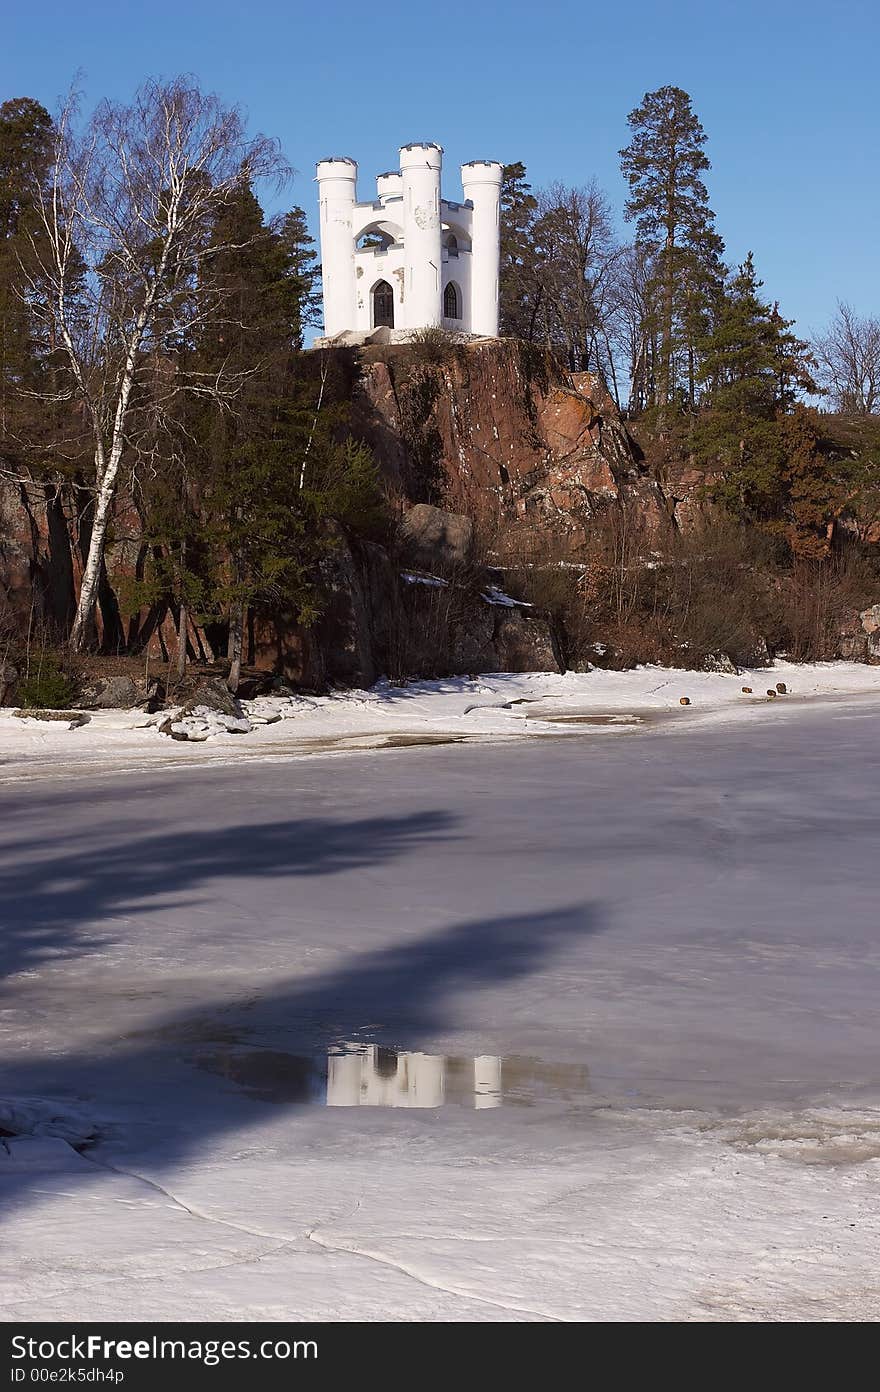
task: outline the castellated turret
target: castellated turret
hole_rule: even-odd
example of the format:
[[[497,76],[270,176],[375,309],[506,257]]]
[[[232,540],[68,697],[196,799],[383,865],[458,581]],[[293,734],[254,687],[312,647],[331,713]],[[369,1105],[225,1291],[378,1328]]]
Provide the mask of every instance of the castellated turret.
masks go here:
[[[332,157],[318,162],[316,177],[319,188],[325,341],[344,334],[359,342],[381,328],[394,338],[428,327],[439,327],[465,334],[494,337],[498,334],[498,302],[501,164],[493,161],[472,161],[462,167],[463,201],[455,202],[441,197],[442,147],[432,142],[414,142],[399,149],[399,169],[377,175],[375,200],[357,201],[357,162],[347,157]]]

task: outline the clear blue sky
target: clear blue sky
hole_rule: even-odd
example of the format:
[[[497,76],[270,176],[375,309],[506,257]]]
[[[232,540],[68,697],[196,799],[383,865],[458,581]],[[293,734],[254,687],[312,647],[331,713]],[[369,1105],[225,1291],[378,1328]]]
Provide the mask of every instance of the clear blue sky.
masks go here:
[[[456,196],[458,163],[476,157],[525,161],[535,187],[556,179],[582,184],[595,175],[619,212],[625,199],[616,153],[627,140],[626,116],[646,91],[671,83],[688,89],[709,137],[711,200],[732,261],[752,249],[767,292],[805,333],[823,326],[839,296],[870,313],[880,313],[880,109],[877,98],[880,57],[880,4],[875,0],[656,0],[629,0],[619,4],[522,0],[427,3],[423,0],[212,1],[121,0],[111,3],[7,0],[0,36],[0,90],[4,96],[31,95],[51,108],[80,69],[87,99],[128,96],[143,76],[196,73],[204,85],[245,106],[252,126],[278,137],[299,174],[284,198],[314,211],[313,162],[329,153],[350,154],[360,162],[363,197],[371,174],[395,166],[397,146],[411,140],[436,139],[446,150],[448,196]]]

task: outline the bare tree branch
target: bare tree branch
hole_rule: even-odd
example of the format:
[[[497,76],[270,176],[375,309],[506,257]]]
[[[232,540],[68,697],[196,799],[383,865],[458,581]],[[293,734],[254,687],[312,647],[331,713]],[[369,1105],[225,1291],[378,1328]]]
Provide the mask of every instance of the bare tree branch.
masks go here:
[[[39,219],[23,293],[46,344],[64,352],[71,399],[80,401],[90,424],[94,478],[94,516],[71,643],[81,647],[96,604],[99,575],[123,457],[151,447],[157,420],[175,395],[189,390],[226,405],[242,387],[242,373],[192,374],[170,363],[167,340],[181,341],[223,318],[224,290],[210,265],[225,248],[210,237],[219,213],[244,182],[264,178],[283,179],[287,169],[273,140],[246,137],[241,112],[200,91],[192,79],[180,78],[167,83],[148,81],[129,106],[103,101],[83,131],[78,130],[78,99],[73,92],[59,115],[48,179],[35,179],[34,197]]]
[[[880,317],[861,317],[848,303],[838,302],[837,311],[826,332],[814,340],[813,349],[819,368],[820,383],[830,395],[837,410],[844,414],[865,415],[880,411]]]

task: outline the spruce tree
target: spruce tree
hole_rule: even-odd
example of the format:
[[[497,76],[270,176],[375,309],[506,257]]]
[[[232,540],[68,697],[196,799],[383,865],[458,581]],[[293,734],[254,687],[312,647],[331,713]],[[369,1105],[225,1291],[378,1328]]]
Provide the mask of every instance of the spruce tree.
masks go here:
[[[305,211],[296,205],[282,219],[278,232],[282,252],[286,259],[286,275],[291,283],[295,308],[293,340],[296,347],[302,347],[305,329],[320,325],[322,317],[320,275],[314,240],[308,232]]]
[[[536,291],[535,266],[536,251],[532,234],[537,208],[537,201],[526,178],[526,167],[521,161],[503,166],[500,202],[500,272],[499,276],[500,326],[502,335],[531,339],[533,335],[536,311],[534,300]]]
[[[781,418],[780,427],[783,461],[781,476],[784,515],[780,527],[794,555],[800,559],[818,561],[826,559],[830,552],[834,523],[844,508],[858,492],[863,466],[851,453],[834,449],[823,436],[821,417],[815,409],[796,403],[790,413]]]
[[[713,330],[699,344],[702,359],[697,379],[704,388],[704,405],[718,417],[738,422],[738,427],[745,428],[746,422],[773,419],[779,411],[789,411],[800,393],[817,391],[812,375],[809,346],[792,332],[793,321],[783,319],[777,304],[771,305],[761,298],[762,283],[757,276],[752,252],[729,279]]]
[[[802,441],[796,441],[785,423],[801,392],[816,392],[808,346],[791,331],[793,322],[783,318],[777,307],[764,301],[751,253],[730,278],[713,331],[700,343],[701,364],[697,376],[702,389],[702,409],[694,433],[694,444],[708,467],[721,470],[723,475],[714,487],[715,495],[742,515],[768,524],[789,510],[789,454],[794,445],[802,455]]]

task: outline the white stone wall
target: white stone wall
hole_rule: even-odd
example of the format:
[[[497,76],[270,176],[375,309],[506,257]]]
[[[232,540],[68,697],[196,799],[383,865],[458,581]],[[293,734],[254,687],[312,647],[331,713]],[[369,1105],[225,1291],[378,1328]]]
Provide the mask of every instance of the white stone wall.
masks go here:
[[[360,331],[368,331],[375,327],[373,323],[373,304],[372,293],[378,282],[383,280],[390,284],[394,293],[394,310],[395,328],[401,327],[403,320],[403,299],[404,259],[402,246],[394,246],[385,251],[367,249],[355,252],[354,259],[356,291],[355,318],[351,327]]]
[[[416,144],[400,148],[404,206],[403,216],[405,277],[404,283],[403,321],[400,327],[412,330],[432,326],[439,326],[441,314],[442,258],[442,233],[440,216],[442,153],[441,147],[431,144]]]
[[[442,280],[444,292],[449,282],[453,282],[458,289],[461,317],[457,320],[442,317],[442,326],[448,330],[468,333],[472,332],[471,299],[471,252],[469,247],[462,247],[460,236],[457,255],[451,255],[445,248],[443,254],[443,273]]]
[[[325,333],[332,336],[352,326],[355,318],[355,295],[352,234],[356,192],[357,164],[348,158],[333,158],[317,164],[317,179],[319,186],[319,217]]]

